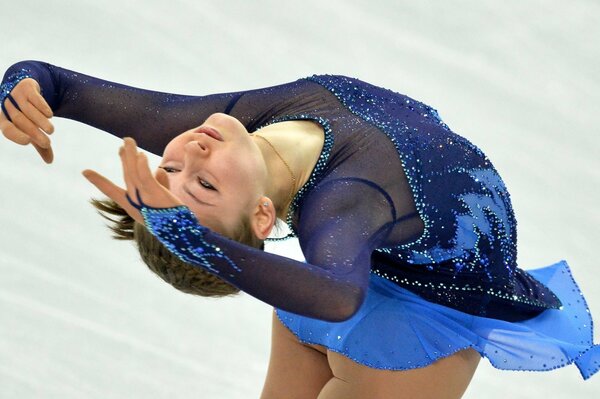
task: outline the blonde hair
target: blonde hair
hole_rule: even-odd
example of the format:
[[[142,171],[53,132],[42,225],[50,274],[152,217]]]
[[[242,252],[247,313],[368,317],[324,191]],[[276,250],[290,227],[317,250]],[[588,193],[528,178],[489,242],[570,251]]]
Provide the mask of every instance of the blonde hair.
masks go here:
[[[184,262],[171,252],[153,235],[141,224],[136,222],[124,209],[111,199],[100,200],[91,198],[90,202],[96,209],[101,216],[111,222],[108,226],[113,233],[112,237],[118,240],[134,240],[142,260],[148,267],[152,271],[162,279],[180,291],[190,294],[211,297],[217,297],[233,295],[239,292],[238,288],[199,267]],[[238,229],[235,237],[229,237],[241,243],[264,250],[264,244],[252,233],[248,218],[243,218]]]

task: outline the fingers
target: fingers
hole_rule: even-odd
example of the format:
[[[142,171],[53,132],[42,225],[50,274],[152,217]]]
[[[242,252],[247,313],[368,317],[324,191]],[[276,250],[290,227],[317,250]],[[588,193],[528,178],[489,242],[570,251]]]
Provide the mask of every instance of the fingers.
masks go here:
[[[31,137],[21,131],[5,117],[3,113],[0,113],[0,129],[5,137],[10,140],[18,144],[22,145],[26,145],[31,143],[37,151],[45,163],[49,164],[53,162],[54,154],[51,146],[44,148],[40,146],[34,142],[31,142]]]
[[[138,177],[137,168],[137,150],[134,139],[129,138],[125,138],[123,146],[120,148],[119,153],[121,159],[123,171],[123,176],[129,196],[132,200],[137,201],[136,188],[142,188]]]
[[[144,222],[143,218],[140,212],[130,204],[126,197],[126,191],[102,175],[92,170],[87,169],[82,172],[83,176],[100,190],[104,194],[115,201],[120,206],[136,221],[143,224]]]
[[[26,134],[20,130],[12,123],[7,119],[3,112],[0,112],[0,129],[2,133],[8,140],[12,141],[17,144],[23,145],[27,145],[31,142],[31,138]]]
[[[86,169],[82,173],[85,178],[97,187],[100,191],[120,204],[124,196],[124,190],[102,175],[92,170]]]
[[[124,139],[124,154],[127,158],[126,163],[130,173],[129,177],[132,183],[138,187],[152,192],[152,190],[159,187],[157,182],[164,187],[165,185],[157,180],[149,168],[147,156],[142,152],[138,152],[136,143],[134,139],[128,137]],[[169,186],[167,181],[166,186]]]
[[[144,153],[138,152],[135,141],[131,138],[125,138],[123,147],[121,147],[120,153],[124,170],[124,178],[126,182],[129,197],[136,202],[141,201],[137,198],[138,192],[146,205],[155,208],[168,208],[182,205],[182,202],[171,193],[168,188],[167,176],[157,175],[162,179],[162,183],[154,177],[149,167],[147,157]]]
[[[11,93],[11,95],[24,115],[31,120],[41,129],[48,134],[53,134],[54,128],[48,119],[53,117],[53,113],[49,105],[40,93],[40,88],[38,82],[33,79],[29,78],[23,80],[17,84]]]
[[[50,164],[53,162],[54,156],[53,152],[52,147],[46,148],[39,147],[36,143],[32,143],[32,144],[45,163]]]
[[[162,183],[154,178],[149,168],[146,154],[138,153],[135,141],[131,138],[125,138],[123,146],[119,149],[126,189],[119,187],[103,176],[92,170],[85,170],[81,173],[103,193],[114,200],[118,204],[137,222],[144,224],[143,216],[135,205],[145,205],[152,208],[169,208],[183,205],[183,203],[169,192],[168,187],[167,177],[157,174]],[[129,200],[133,201],[133,205]]]
[[[45,148],[50,147],[50,141],[44,132],[40,130],[40,126],[36,125],[31,119],[13,105],[11,101],[5,101],[5,107],[9,115],[13,125],[19,130],[17,131],[30,137],[31,141],[37,143],[40,147]],[[19,104],[20,110],[27,110],[29,111],[34,107],[25,103]],[[34,117],[40,116],[38,111]]]
[[[36,80],[31,78],[26,78],[18,83],[10,93],[20,107],[26,103],[30,103],[47,118],[51,118],[53,115],[51,108],[41,94],[40,86]]]
[[[19,82],[3,102],[3,112],[0,112],[0,129],[5,137],[9,140],[21,145],[32,143],[39,154],[46,163],[51,163],[53,159],[53,152],[51,147],[51,143],[47,135],[54,133],[54,127],[49,120],[53,115],[51,108],[40,93],[40,88],[38,83],[34,79],[26,78]]]
[[[40,93],[39,85],[36,80],[31,79],[31,82],[27,82],[27,78],[23,81],[30,84],[35,85],[35,91],[29,91],[29,94],[27,98],[28,102],[29,102],[47,118],[52,118],[53,114],[52,110],[46,101]],[[48,132],[46,129],[46,132],[50,133],[52,132]]]
[[[127,169],[127,177],[130,183],[140,188],[151,190],[156,187],[156,180],[151,171],[148,165],[148,160],[146,155],[142,152],[138,151],[136,143],[134,139],[127,137],[124,140],[123,152],[121,152],[124,165]]]
[[[164,169],[159,168],[155,173],[155,179],[164,187],[168,190],[170,187],[168,177],[168,175]]]
[[[145,154],[140,152],[141,153],[137,153],[137,159],[136,157],[138,178],[141,185],[146,188],[150,188],[154,185],[156,185],[156,180],[153,175],[148,165],[148,160]]]
[[[50,135],[54,132],[54,128],[53,124],[49,121],[47,116],[42,113],[35,105],[29,102],[27,102],[20,106],[22,112],[37,128]]]

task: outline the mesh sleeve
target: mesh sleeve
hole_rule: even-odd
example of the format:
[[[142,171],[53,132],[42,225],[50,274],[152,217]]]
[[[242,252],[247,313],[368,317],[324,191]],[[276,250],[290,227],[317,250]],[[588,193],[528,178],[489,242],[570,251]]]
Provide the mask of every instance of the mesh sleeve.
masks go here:
[[[314,318],[333,321],[340,321],[351,317],[361,305],[368,286],[371,253],[385,239],[394,216],[390,201],[379,189],[361,181],[349,180],[336,180],[316,187],[305,200],[302,206],[301,227],[299,231],[300,242],[307,262],[300,262],[281,256],[264,252],[228,239],[202,226],[187,207],[156,209],[145,206],[140,198],[133,204],[141,209],[148,229],[172,252],[185,262],[195,265],[215,274],[249,294],[280,309]]]
[[[100,129],[121,138],[128,136],[134,138],[140,147],[157,155],[162,155],[164,148],[173,137],[200,124],[211,114],[219,112],[230,114],[238,119],[251,131],[263,124],[279,113],[293,101],[306,95],[307,90],[316,86],[303,79],[294,82],[262,89],[202,96],[181,95],[145,90],[107,81],[38,61],[24,61],[11,66],[4,75],[3,87],[8,93],[21,78],[31,77],[39,83],[44,97],[56,116],[63,117],[79,121]]]
[[[359,309],[368,286],[372,252],[386,238],[395,216],[391,200],[378,185],[363,179],[337,177],[323,180],[306,193],[298,210],[298,234],[307,263],[301,262],[255,249],[228,239],[204,227],[186,207],[155,209],[143,205],[142,199],[137,199],[148,228],[171,251],[184,261],[214,273],[251,295],[280,309],[315,318],[337,321],[346,319]],[[57,116],[70,118],[104,130],[118,137],[132,136],[140,147],[156,154],[162,154],[164,147],[176,135],[200,124],[211,114],[217,112],[228,113],[242,122],[249,131],[278,115],[293,112],[293,103],[305,108],[312,101],[319,101],[318,94],[310,95],[319,85],[303,80],[257,90],[202,96],[188,96],[148,91],[106,81],[37,61],[26,61],[14,65],[7,72],[5,79],[20,71],[37,80],[42,90],[42,94]]]

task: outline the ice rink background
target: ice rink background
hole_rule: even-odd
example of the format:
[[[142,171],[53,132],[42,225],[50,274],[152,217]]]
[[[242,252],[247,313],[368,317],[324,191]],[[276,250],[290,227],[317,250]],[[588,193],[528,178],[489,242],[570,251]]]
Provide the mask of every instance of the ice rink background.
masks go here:
[[[525,268],[541,267],[565,258],[569,262],[596,318],[600,320],[600,281],[597,258],[600,239],[600,145],[598,119],[600,104],[600,4],[595,1],[489,1],[467,0],[447,2],[385,1],[135,1],[5,1],[1,2],[0,71],[22,59],[36,59],[125,84],[174,93],[199,94],[249,89],[291,81],[315,73],[345,74],[410,95],[433,106],[452,129],[477,144],[491,158],[509,188],[519,224],[519,264]],[[79,173],[91,167],[121,182],[118,139],[87,126],[55,118],[56,133],[52,137],[56,157],[53,165],[44,164],[33,149],[1,140],[0,204],[0,398],[259,398],[269,354],[270,307],[248,296],[222,300],[207,300],[178,293],[145,269],[131,243],[112,241],[102,221],[85,201],[100,194]],[[600,394],[600,375],[584,383],[574,366],[548,373],[500,372],[483,361],[465,398],[597,398]],[[290,252],[285,245],[273,250]]]

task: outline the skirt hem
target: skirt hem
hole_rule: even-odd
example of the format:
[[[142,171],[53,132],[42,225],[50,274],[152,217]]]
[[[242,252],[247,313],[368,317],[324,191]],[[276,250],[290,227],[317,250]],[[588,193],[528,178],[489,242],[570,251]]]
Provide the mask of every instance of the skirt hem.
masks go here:
[[[425,367],[442,358],[450,356],[462,350],[473,348],[497,369],[520,371],[549,371],[575,363],[583,378],[587,379],[600,370],[600,346],[593,344],[593,324],[587,304],[566,262],[562,260],[554,265],[527,271],[558,295],[563,304],[561,309],[549,309],[534,318],[518,322],[513,322],[470,315],[451,308],[429,302],[389,281],[376,275],[371,275],[371,283],[365,302],[353,317],[343,322],[328,322],[294,314],[277,309],[278,318],[302,343],[320,345],[353,361],[371,368],[390,370],[407,370]]]

